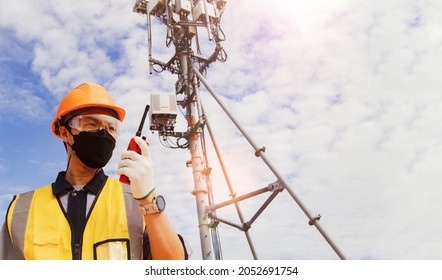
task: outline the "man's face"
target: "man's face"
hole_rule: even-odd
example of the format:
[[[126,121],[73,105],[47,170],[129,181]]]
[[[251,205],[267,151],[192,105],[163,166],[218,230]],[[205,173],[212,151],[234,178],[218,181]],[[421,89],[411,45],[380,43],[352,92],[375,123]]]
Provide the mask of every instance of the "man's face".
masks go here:
[[[111,112],[104,109],[93,109],[83,111],[68,120],[64,125],[59,128],[60,136],[65,143],[71,166],[77,166],[80,162],[85,166],[95,169],[102,167],[107,164],[112,154],[118,134],[120,122]],[[72,154],[76,156],[71,158]]]

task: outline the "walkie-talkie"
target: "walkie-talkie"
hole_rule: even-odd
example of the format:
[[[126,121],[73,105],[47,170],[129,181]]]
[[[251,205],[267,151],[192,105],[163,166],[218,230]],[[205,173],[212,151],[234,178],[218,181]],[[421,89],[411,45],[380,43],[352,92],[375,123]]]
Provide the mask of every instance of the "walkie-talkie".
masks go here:
[[[142,131],[146,117],[150,107],[149,105],[146,105],[140,124],[138,129],[136,133],[136,136],[140,137],[142,133]],[[141,154],[141,150],[140,148],[135,141],[135,139],[133,138],[131,138],[127,150],[131,150],[136,152],[139,154]],[[126,184],[130,184],[130,180],[129,179],[126,175],[122,174],[119,179],[120,182]],[[144,135],[141,139],[146,140],[146,138]]]

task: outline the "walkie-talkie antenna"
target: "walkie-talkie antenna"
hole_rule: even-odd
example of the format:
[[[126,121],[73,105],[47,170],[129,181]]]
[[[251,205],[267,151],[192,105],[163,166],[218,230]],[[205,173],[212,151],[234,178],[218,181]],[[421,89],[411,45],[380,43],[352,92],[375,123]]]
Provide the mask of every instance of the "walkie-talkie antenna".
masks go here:
[[[146,105],[141,121],[138,129],[136,133],[136,136],[141,136],[142,132],[142,131],[146,117],[149,110],[150,109],[150,105]]]

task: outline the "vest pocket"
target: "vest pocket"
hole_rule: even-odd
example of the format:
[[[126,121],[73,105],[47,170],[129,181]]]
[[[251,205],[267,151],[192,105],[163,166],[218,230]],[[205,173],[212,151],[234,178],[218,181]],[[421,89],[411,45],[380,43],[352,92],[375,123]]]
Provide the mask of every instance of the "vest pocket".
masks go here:
[[[56,234],[47,232],[49,233],[46,233],[35,234],[33,240],[33,246],[32,251],[33,259],[42,259],[51,260],[60,259],[60,252],[61,238],[60,234]]]
[[[94,260],[128,260],[130,255],[129,243],[129,239],[111,239],[105,240],[94,244]]]

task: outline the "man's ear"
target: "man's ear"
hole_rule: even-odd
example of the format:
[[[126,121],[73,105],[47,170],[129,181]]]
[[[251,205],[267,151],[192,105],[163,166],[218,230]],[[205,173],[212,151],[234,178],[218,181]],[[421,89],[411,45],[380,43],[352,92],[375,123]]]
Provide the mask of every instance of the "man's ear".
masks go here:
[[[59,135],[62,140],[63,140],[63,144],[65,148],[66,152],[68,152],[68,148],[67,144],[68,142],[68,138],[70,133],[66,127],[64,126],[60,126],[59,129]]]
[[[68,140],[69,134],[69,132],[65,126],[60,126],[59,129],[59,134],[61,139],[65,142],[69,141]]]

